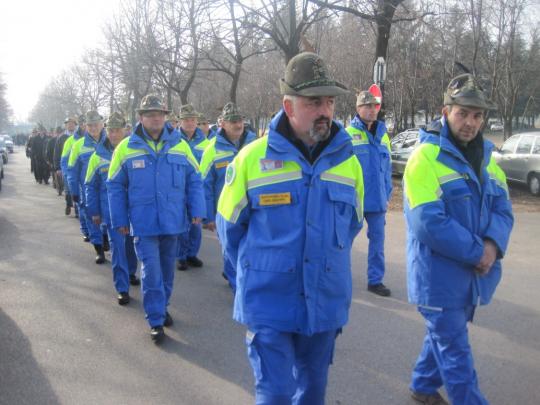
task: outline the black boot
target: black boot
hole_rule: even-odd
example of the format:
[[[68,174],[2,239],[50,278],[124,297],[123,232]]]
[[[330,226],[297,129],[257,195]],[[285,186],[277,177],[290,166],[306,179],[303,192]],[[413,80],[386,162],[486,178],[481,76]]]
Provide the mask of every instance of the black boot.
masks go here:
[[[105,257],[103,247],[102,245],[95,244],[94,247],[97,254],[95,261],[96,264],[103,264],[105,261]]]
[[[107,233],[104,233],[103,236],[103,250],[106,252],[110,250],[110,246],[108,237]]]

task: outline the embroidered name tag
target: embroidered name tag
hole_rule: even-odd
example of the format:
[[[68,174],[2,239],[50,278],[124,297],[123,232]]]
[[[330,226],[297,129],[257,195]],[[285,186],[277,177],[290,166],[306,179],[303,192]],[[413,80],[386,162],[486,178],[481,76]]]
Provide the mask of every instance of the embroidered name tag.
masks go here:
[[[216,162],[215,164],[215,168],[218,169],[227,167],[230,162],[228,161],[225,161],[221,162]]]
[[[275,170],[283,168],[283,161],[281,160],[261,159],[260,162],[260,168],[261,172],[266,172]]]
[[[285,204],[291,204],[291,192],[286,193],[264,194],[259,195],[259,204],[262,206],[280,205]]]
[[[102,172],[108,172],[109,168],[107,167],[103,167],[99,170]]]
[[[143,160],[133,160],[132,164],[132,168],[134,169],[145,168],[145,161]]]

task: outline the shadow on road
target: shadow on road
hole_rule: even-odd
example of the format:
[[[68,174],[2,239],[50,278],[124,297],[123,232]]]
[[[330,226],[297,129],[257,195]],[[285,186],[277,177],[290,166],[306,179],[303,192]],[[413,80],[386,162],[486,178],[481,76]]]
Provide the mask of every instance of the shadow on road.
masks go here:
[[[0,403],[5,404],[60,404],[48,380],[44,375],[32,354],[32,350],[28,340],[12,319],[0,309]]]

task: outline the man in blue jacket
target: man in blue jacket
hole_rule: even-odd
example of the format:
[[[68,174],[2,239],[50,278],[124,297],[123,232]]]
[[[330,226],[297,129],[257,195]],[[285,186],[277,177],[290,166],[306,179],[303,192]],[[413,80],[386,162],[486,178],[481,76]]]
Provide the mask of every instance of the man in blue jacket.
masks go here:
[[[195,110],[191,104],[181,106],[179,118],[179,131],[182,138],[189,146],[199,165],[204,151],[209,142],[201,130],[197,125],[199,117],[199,113]],[[202,241],[202,235],[201,224],[192,223],[188,231],[181,235],[179,239],[178,250],[178,270],[184,271],[188,269],[188,266],[197,267],[203,267],[203,262],[197,257]]]
[[[83,137],[74,142],[69,155],[68,170],[67,168],[69,188],[73,202],[79,204],[79,214],[85,222],[88,233],[88,237],[93,245],[97,254],[95,260],[96,264],[102,264],[105,262],[104,249],[104,236],[99,226],[93,223],[91,217],[86,210],[86,200],[84,186],[89,159],[96,149],[96,147],[106,139],[106,135],[103,126],[103,117],[96,111],[93,110],[86,113],[86,124],[87,130]]]
[[[204,192],[198,164],[187,143],[183,141],[176,130],[165,124],[166,115],[169,111],[163,106],[160,98],[154,95],[148,95],[143,98],[139,110],[140,120],[129,138],[123,140],[115,149],[110,166],[107,183],[112,226],[123,235],[131,234],[134,238],[135,249],[138,258],[142,263],[141,273],[143,304],[147,320],[151,329],[150,334],[153,341],[157,343],[161,342],[165,336],[163,326],[172,326],[173,320],[167,309],[172,292],[174,277],[174,267],[177,250],[178,236],[187,231],[191,223],[200,224],[205,212]]]
[[[215,220],[218,200],[224,185],[226,169],[228,165],[243,147],[256,139],[255,133],[246,131],[244,125],[244,118],[234,103],[231,102],[224,105],[222,117],[223,117],[222,126],[215,137],[211,139],[203,154],[201,164],[201,171],[204,183],[207,213],[205,227],[211,231],[215,231]],[[236,288],[236,272],[234,267],[230,261],[224,255],[224,269],[222,274],[229,284],[234,292]]]
[[[257,404],[289,404],[324,405],[328,371],[333,355],[336,337],[347,322],[352,293],[351,266],[351,245],[362,224],[363,189],[362,168],[353,153],[350,137],[343,128],[333,120],[335,97],[347,92],[344,86],[329,77],[324,61],[317,54],[306,52],[291,58],[280,84],[284,107],[272,120],[268,136],[259,139],[244,147],[227,167],[224,187],[219,200],[216,222],[220,240],[227,256],[237,270],[234,319],[248,326],[246,337],[248,357],[254,372]]]
[[[392,292],[382,283],[385,272],[384,247],[385,233],[385,217],[392,189],[390,147],[390,142],[384,121],[377,120],[377,105],[381,103],[368,91],[361,91],[357,97],[357,113],[346,130],[352,137],[354,152],[360,162],[364,176],[365,195],[364,208],[364,217],[368,225],[367,236],[369,240],[367,273],[368,277],[368,291],[381,296],[389,296]]]
[[[451,81],[444,95],[443,118],[433,123],[427,130],[420,133],[421,144],[410,157],[403,176],[405,214],[408,231],[407,252],[407,269],[409,300],[414,303],[425,320],[426,333],[422,349],[412,374],[411,391],[414,399],[424,404],[447,404],[437,391],[444,384],[452,404],[474,405],[488,403],[479,388],[468,338],[467,322],[472,321],[476,306],[488,304],[501,278],[501,261],[506,251],[513,223],[513,218],[505,175],[492,157],[493,143],[483,139],[481,131],[486,111],[493,107],[474,77],[464,73]]]
[[[123,235],[111,226],[111,222],[106,182],[113,151],[125,137],[124,127],[126,122],[123,116],[117,112],[112,112],[107,121],[107,138],[103,143],[98,145],[95,152],[91,155],[88,165],[85,181],[86,203],[86,209],[94,224],[98,226],[103,224],[107,231],[111,242],[111,260],[114,285],[118,294],[117,299],[119,305],[126,305],[130,302],[129,285],[139,285],[140,281],[135,275],[137,268],[137,260],[133,244],[133,237],[129,235]]]

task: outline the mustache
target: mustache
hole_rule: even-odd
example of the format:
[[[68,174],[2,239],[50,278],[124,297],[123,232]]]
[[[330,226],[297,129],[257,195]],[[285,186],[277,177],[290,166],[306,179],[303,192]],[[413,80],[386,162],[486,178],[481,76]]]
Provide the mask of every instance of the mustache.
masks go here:
[[[323,116],[322,115],[314,121],[314,124],[327,123],[325,124],[329,125],[331,120],[330,119],[329,117]]]

